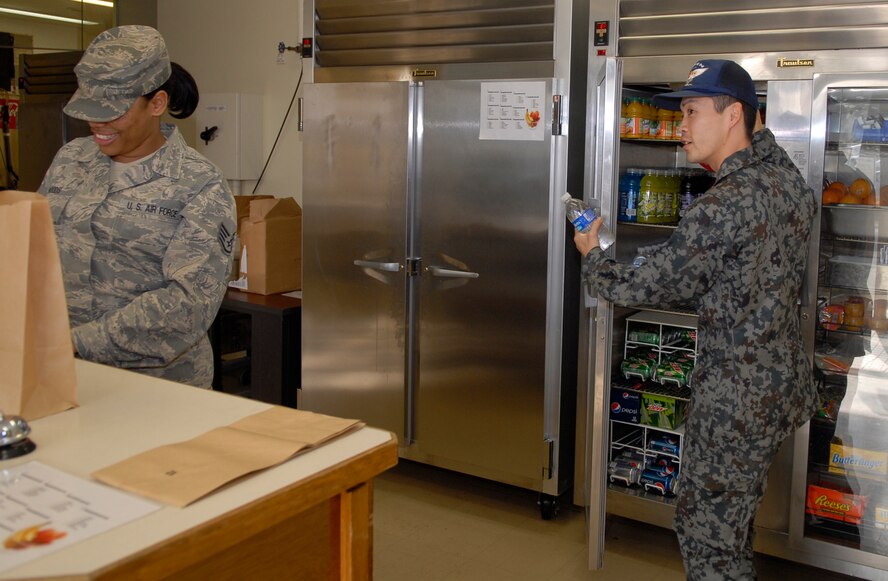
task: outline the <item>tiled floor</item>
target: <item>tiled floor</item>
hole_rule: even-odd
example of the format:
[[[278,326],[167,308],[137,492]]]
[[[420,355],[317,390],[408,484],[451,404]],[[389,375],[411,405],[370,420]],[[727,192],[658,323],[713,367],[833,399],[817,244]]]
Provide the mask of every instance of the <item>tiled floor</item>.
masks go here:
[[[604,570],[588,572],[584,511],[571,507],[562,507],[556,520],[543,521],[536,505],[537,493],[402,460],[397,467],[375,479],[374,526],[374,578],[378,581],[561,581],[590,580],[637,581],[681,581],[685,579],[676,540],[673,531],[638,524],[632,521],[614,517],[608,521]],[[843,581],[851,578],[765,556],[757,556],[756,565],[760,581]]]

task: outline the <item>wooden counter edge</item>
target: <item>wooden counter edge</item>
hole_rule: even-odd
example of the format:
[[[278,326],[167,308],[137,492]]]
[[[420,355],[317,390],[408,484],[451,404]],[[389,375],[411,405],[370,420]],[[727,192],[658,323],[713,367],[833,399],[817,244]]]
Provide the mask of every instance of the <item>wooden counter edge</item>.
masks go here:
[[[169,578],[179,571],[229,549],[244,540],[291,518],[322,502],[340,496],[340,517],[341,579],[370,579],[370,554],[365,554],[372,550],[370,516],[372,512],[372,490],[368,484],[374,477],[397,464],[398,458],[397,440],[393,434],[389,441],[366,451],[342,463],[335,465],[168,539],[105,568],[83,575],[52,577],[53,581],[100,581]]]

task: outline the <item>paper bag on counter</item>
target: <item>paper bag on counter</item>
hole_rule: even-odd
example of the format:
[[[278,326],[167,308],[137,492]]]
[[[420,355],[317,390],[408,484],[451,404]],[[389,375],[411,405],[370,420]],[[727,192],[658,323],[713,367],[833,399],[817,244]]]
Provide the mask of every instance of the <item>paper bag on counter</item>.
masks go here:
[[[343,419],[274,405],[271,409],[247,417],[227,426],[209,431],[191,440],[152,449],[95,472],[92,477],[113,486],[179,507],[186,506],[238,477],[281,463],[301,451],[318,446],[335,437],[364,425],[359,420]]]
[[[0,191],[0,319],[4,328],[0,334],[0,411],[32,420],[77,406],[77,386],[72,343],[60,262],[49,205],[45,197],[35,193],[15,191]]]

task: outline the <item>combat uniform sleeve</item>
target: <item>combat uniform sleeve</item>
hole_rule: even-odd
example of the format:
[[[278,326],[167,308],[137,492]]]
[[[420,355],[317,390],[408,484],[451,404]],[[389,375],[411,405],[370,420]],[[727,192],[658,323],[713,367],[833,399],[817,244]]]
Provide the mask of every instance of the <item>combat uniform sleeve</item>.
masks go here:
[[[585,282],[602,297],[612,302],[628,306],[647,306],[670,308],[693,305],[694,299],[711,287],[723,264],[726,253],[730,251],[731,238],[736,227],[731,213],[718,196],[711,193],[700,198],[692,205],[676,230],[666,243],[646,258],[646,262],[639,267],[619,263],[609,258],[598,248],[593,249],[586,258]]]
[[[221,176],[215,176],[181,210],[181,220],[165,252],[162,263],[163,283],[160,287],[142,293],[122,308],[108,312],[100,318],[72,329],[75,345],[84,358],[123,367],[159,367],[167,365],[192,347],[205,336],[217,312],[225,293],[231,266],[236,215],[233,196]]]

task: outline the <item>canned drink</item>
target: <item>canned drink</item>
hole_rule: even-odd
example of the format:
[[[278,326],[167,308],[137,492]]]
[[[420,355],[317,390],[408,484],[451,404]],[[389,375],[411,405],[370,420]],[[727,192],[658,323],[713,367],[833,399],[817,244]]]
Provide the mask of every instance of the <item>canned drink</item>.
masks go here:
[[[655,492],[665,496],[673,491],[674,476],[670,475],[663,475],[658,473],[652,469],[647,469],[642,472],[639,483],[644,487],[645,491]]]
[[[626,486],[630,486],[639,482],[639,475],[641,471],[637,468],[623,465],[613,465],[608,468],[609,479],[611,483],[621,483]]]
[[[653,451],[679,456],[680,446],[677,438],[669,436],[664,436],[662,437],[652,439],[648,445],[648,448]]]

